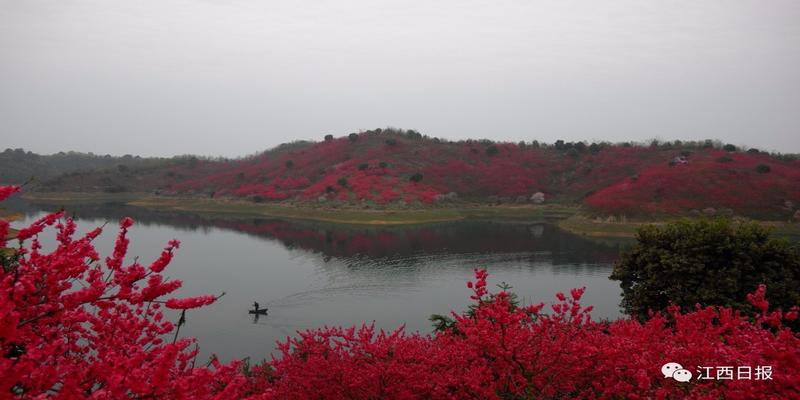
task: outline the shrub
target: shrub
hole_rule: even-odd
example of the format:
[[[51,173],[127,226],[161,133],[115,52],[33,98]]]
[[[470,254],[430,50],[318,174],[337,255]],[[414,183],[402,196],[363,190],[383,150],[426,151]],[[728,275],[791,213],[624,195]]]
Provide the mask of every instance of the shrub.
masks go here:
[[[759,173],[768,173],[772,170],[771,169],[768,165],[764,164],[759,164],[758,166],[757,164],[756,171]]]
[[[729,144],[727,144],[723,146],[723,150],[727,151],[728,152],[733,152],[737,151],[737,147],[735,145]]]
[[[327,134],[326,136],[325,134],[324,140],[327,142],[329,142],[333,140],[334,138],[332,134]]]
[[[388,163],[386,162],[381,162],[378,164],[379,168],[384,169],[388,167]]]
[[[386,145],[393,146],[395,146],[397,144],[397,140],[392,138],[385,140]]]
[[[490,145],[485,150],[487,155],[491,156],[495,155],[499,153],[499,150],[496,145]]]
[[[285,167],[288,168],[292,168],[294,166],[294,162],[292,160],[289,160],[285,161]]]
[[[369,164],[367,163],[362,163],[357,166],[358,170],[363,171],[368,169],[369,168]]]
[[[349,138],[350,142],[356,142],[358,139],[358,134],[354,133],[352,133],[348,135],[348,140]]]
[[[423,135],[419,132],[412,129],[410,129],[405,132],[405,134],[406,136],[412,139],[418,140],[423,138]]]
[[[424,176],[420,173],[416,173],[412,175],[411,176],[409,179],[411,182],[415,182],[416,183],[422,181],[423,177]]]
[[[620,260],[615,264],[611,279],[618,280],[623,291],[623,308],[631,315],[644,320],[650,310],[664,310],[671,302],[686,310],[694,309],[695,304],[706,305],[719,305],[739,310],[753,312],[745,297],[762,282],[770,287],[770,303],[785,310],[800,303],[800,261],[800,249],[784,240],[770,237],[768,230],[755,223],[735,223],[726,219],[704,220],[684,220],[661,226],[645,226],[639,229],[635,246],[622,254]]]
[[[339,186],[346,187],[348,183],[348,181],[346,177],[342,177],[337,180],[337,183]]]
[[[717,161],[721,163],[725,163],[732,162],[733,160],[731,157],[727,156],[722,156],[718,158],[717,157]]]

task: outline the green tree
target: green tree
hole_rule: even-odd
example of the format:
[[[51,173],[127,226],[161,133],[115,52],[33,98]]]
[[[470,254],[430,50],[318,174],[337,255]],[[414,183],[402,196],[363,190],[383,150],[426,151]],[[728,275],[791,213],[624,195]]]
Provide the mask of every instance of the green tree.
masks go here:
[[[566,151],[566,155],[573,158],[578,158],[580,155],[578,150],[574,148],[571,148]]]
[[[622,306],[628,314],[641,319],[647,318],[649,310],[663,310],[672,302],[686,311],[692,309],[696,304],[725,306],[748,312],[756,310],[746,301],[746,295],[754,291],[762,283],[767,285],[767,298],[772,306],[787,309],[800,303],[800,247],[784,239],[770,237],[770,230],[752,222],[737,223],[727,219],[682,220],[661,226],[649,225],[640,228],[637,234],[637,244],[622,254],[620,260],[615,264],[611,279],[618,280],[623,291]]]

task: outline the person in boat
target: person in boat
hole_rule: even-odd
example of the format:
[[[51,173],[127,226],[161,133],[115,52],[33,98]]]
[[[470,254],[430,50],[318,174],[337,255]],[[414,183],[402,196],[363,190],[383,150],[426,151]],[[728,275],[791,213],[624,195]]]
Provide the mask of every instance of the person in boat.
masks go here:
[[[268,310],[268,308],[266,307],[262,309],[259,304],[258,302],[254,302],[253,305],[254,309],[249,311],[250,313],[257,314],[266,314]]]

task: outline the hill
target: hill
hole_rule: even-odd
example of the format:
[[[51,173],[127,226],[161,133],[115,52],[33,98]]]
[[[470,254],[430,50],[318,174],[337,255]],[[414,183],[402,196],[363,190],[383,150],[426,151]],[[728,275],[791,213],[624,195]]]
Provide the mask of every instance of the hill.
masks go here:
[[[356,207],[428,206],[467,203],[555,203],[582,204],[589,213],[600,215],[650,216],[663,214],[712,213],[731,213],[766,218],[791,218],[800,204],[800,162],[796,157],[773,155],[751,149],[745,152],[732,146],[710,141],[652,143],[648,145],[597,143],[499,143],[486,140],[448,141],[424,136],[416,132],[393,129],[378,129],[337,138],[329,135],[319,142],[299,142],[287,144],[248,158],[236,160],[213,160],[191,157],[145,166],[120,166],[87,172],[73,172],[45,182],[37,189],[45,191],[120,192],[151,192],[161,195],[248,199],[254,202],[289,202],[293,204],[332,204]]]

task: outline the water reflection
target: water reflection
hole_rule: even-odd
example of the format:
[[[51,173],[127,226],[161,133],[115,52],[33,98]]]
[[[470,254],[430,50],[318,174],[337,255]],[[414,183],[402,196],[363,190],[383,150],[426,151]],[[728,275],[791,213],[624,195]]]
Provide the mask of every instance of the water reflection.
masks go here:
[[[407,266],[426,263],[453,254],[480,256],[505,254],[504,259],[533,262],[542,256],[552,264],[566,266],[590,273],[593,265],[611,263],[617,258],[619,244],[603,245],[586,238],[566,232],[548,224],[519,224],[484,221],[462,221],[410,226],[370,226],[262,218],[213,217],[189,213],[166,212],[112,203],[96,205],[67,207],[68,214],[79,220],[105,220],[114,221],[126,216],[134,218],[139,225],[168,225],[180,231],[198,231],[209,232],[211,228],[219,228],[279,242],[289,250],[302,250],[319,255],[322,262],[329,262],[333,258],[341,259],[351,268],[369,268],[378,259],[385,263]],[[39,206],[21,202],[14,205],[14,209],[30,217],[45,211],[56,211],[55,207]]]

